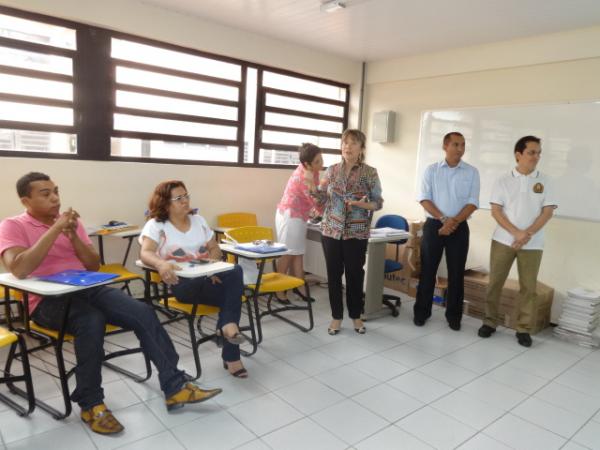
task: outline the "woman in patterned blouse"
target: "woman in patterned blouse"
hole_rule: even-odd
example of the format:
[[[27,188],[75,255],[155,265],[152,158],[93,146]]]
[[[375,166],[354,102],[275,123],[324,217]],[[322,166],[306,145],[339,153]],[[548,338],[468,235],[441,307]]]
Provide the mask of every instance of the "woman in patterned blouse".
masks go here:
[[[315,195],[325,207],[322,224],[322,243],[326,262],[330,303],[332,311],[332,321],[328,329],[328,334],[335,335],[340,331],[343,314],[342,287],[342,275],[345,271],[346,283],[346,300],[349,316],[352,320],[355,331],[360,334],[364,334],[366,330],[360,317],[363,309],[363,296],[364,266],[372,216],[372,211],[381,209],[383,202],[381,185],[376,169],[363,163],[366,139],[362,131],[349,129],[342,134],[342,161],[329,167]]]
[[[315,145],[308,143],[303,143],[299,149],[299,157],[300,163],[289,179],[282,198],[277,207],[276,218],[276,226],[278,242],[284,243],[289,250],[289,254],[279,258],[277,262],[277,271],[284,274],[288,273],[295,277],[304,279],[303,258],[306,246],[307,221],[311,212],[315,206],[315,199],[310,195],[310,191],[315,189],[318,184],[320,170],[323,168],[321,149]],[[289,303],[286,297],[275,295],[281,303]]]

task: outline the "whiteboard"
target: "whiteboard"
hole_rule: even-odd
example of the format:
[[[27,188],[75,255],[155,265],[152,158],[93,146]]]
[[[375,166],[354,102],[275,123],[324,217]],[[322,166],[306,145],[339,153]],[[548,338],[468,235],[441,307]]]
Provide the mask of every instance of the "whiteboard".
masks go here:
[[[491,189],[495,180],[515,166],[514,145],[519,138],[528,135],[534,135],[542,139],[542,156],[537,168],[553,179],[559,205],[556,214],[560,216],[600,222],[600,101],[578,103],[546,104],[426,111],[422,113],[419,147],[417,162],[417,193],[420,187],[421,178],[427,166],[444,158],[442,143],[443,136],[450,131],[460,131],[466,138],[466,151],[463,159],[479,169],[481,181],[480,207],[488,209]]]

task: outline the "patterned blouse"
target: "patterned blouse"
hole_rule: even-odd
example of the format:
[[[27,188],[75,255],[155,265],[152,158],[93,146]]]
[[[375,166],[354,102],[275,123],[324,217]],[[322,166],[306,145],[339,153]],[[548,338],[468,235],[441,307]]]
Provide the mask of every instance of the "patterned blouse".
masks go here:
[[[310,196],[309,189],[305,181],[305,169],[301,163],[295,170],[288,181],[283,195],[281,200],[277,206],[278,211],[282,214],[289,209],[291,218],[300,218],[306,221],[309,219],[310,212],[315,206],[315,200]],[[319,182],[319,174],[315,172],[313,181],[316,187]]]
[[[321,226],[323,235],[336,239],[369,239],[372,211],[356,207],[349,208],[345,205],[347,200],[360,200],[365,197],[367,202],[375,202],[378,210],[382,208],[383,202],[381,184],[376,169],[363,163],[354,165],[346,179],[345,170],[345,161],[331,166],[327,170],[316,195],[320,203],[326,205]]]

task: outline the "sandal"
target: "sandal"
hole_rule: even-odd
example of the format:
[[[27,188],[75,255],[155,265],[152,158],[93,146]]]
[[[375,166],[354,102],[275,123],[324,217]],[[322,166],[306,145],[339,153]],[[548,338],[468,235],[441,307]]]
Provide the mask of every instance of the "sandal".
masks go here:
[[[333,322],[334,322],[332,319],[332,324],[331,323],[327,330],[327,331],[329,335],[336,335],[340,332],[341,328],[341,320],[339,320],[338,328],[333,328],[332,326]]]
[[[278,293],[274,293],[274,296],[276,300],[280,303],[284,305],[291,305],[291,302],[287,297],[281,298],[276,294]]]
[[[237,378],[247,378],[248,376],[247,368],[243,367],[234,372],[230,372],[231,375]],[[228,364],[226,361],[223,361],[223,367],[224,369],[229,371]]]
[[[240,345],[246,342],[246,337],[238,330],[234,335],[229,337],[225,335],[225,334],[222,328],[220,329],[221,335],[224,339],[225,339],[231,344],[236,345]]]
[[[90,409],[81,411],[81,418],[90,428],[95,433],[107,435],[119,433],[124,430],[123,426],[114,416],[111,411],[107,409],[106,405],[104,403],[94,406]]]

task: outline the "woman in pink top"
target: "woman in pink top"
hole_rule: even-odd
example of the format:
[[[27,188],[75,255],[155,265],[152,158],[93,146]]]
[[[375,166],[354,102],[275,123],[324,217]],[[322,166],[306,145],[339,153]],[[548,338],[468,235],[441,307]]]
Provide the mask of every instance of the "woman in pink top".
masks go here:
[[[300,163],[289,179],[282,198],[278,205],[276,215],[276,221],[277,241],[285,244],[290,253],[278,259],[277,264],[278,273],[288,274],[298,278],[304,278],[303,261],[303,256],[305,252],[306,243],[307,221],[315,205],[315,201],[310,195],[310,190],[315,188],[319,181],[319,172],[323,167],[323,161],[320,148],[312,144],[304,143],[299,147],[299,157]],[[287,297],[277,297],[280,301],[287,302]]]

